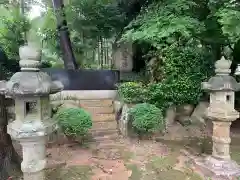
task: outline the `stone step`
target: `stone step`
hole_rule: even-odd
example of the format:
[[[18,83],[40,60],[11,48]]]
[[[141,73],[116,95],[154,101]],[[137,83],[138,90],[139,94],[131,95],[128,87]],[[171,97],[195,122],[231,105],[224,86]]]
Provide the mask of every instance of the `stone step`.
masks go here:
[[[102,142],[106,143],[110,141],[116,141],[120,137],[118,133],[114,133],[112,134],[101,136],[97,136],[93,137],[90,141],[89,139],[89,142],[95,142],[104,143]]]
[[[90,107],[86,106],[86,107],[84,106],[80,106],[87,111],[92,114],[112,114],[114,111],[113,106],[105,107]]]
[[[94,130],[90,130],[89,132],[92,136],[92,137],[96,138],[94,137],[102,137],[108,135],[118,134],[118,129],[117,128],[115,129],[104,129]]]
[[[93,122],[106,121],[112,121],[116,122],[115,119],[115,114],[111,113],[113,114],[93,114],[92,117]]]
[[[80,105],[84,107],[109,107],[113,106],[113,100],[111,99],[100,99],[96,100],[80,100]]]
[[[102,121],[100,122],[94,122],[93,125],[92,130],[96,130],[107,129],[117,129],[118,128],[117,123],[116,121],[105,121],[107,122]]]

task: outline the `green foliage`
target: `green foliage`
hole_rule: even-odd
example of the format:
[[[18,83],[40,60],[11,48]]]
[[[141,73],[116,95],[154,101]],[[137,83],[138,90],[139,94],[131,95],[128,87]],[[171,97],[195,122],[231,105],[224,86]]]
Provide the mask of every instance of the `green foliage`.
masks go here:
[[[195,80],[194,77],[191,77],[184,75],[181,77],[179,77],[158,83],[149,85],[149,87],[148,102],[149,102],[164,110],[170,106],[171,105],[193,104],[197,104],[202,94],[201,86],[201,82]]]
[[[30,24],[28,20],[18,12],[20,11],[16,9],[12,9],[10,12],[10,16],[8,17],[2,16],[0,21],[3,25],[3,27],[0,32],[0,41],[1,45],[9,58],[12,59],[18,60],[19,58],[18,52],[19,50],[19,46],[24,44],[23,32],[27,32],[30,28]]]
[[[123,83],[118,86],[118,94],[121,99],[122,100],[126,103],[133,104],[145,102],[147,90],[145,86],[141,83],[137,82],[125,82],[127,83]]]
[[[71,108],[65,109],[67,108],[62,108],[56,113],[55,117],[63,131],[67,136],[77,137],[86,135],[88,131],[92,126],[92,122],[90,114],[83,109],[79,108]]]
[[[9,78],[10,77],[12,73],[14,73],[19,70],[18,66],[19,56],[19,47],[24,44],[24,38],[23,33],[29,30],[30,28],[30,24],[28,20],[23,16],[21,15],[19,11],[19,7],[13,7],[9,8],[1,7],[0,5],[0,11],[4,11],[4,14],[0,14],[0,45],[1,49],[5,52],[8,58],[7,62],[3,62],[5,63],[1,66],[1,71],[5,77],[5,78]]]
[[[202,94],[201,86],[201,82],[209,78],[213,74],[214,70],[214,62],[211,54],[209,50],[201,45],[199,41],[189,40],[190,41],[179,42],[173,43],[157,53],[162,55],[159,59],[161,66],[159,66],[161,74],[161,81],[147,85],[149,86],[147,87],[141,83],[131,82],[124,83],[119,86],[118,91],[120,97],[127,103],[135,103],[148,102],[155,105],[159,108],[164,110],[173,104],[177,105],[186,104],[197,104]]]
[[[132,125],[135,130],[140,134],[147,133],[152,133],[163,130],[165,127],[164,116],[163,118],[162,112],[160,109],[153,105],[146,103],[141,103],[143,104],[138,104],[129,110],[129,114],[132,119]]]
[[[219,8],[217,12],[215,14],[218,19],[218,21],[221,25],[222,27],[222,31],[225,36],[228,37],[229,40],[231,44],[235,44],[240,38],[240,3],[235,0],[231,0],[233,1],[226,1],[223,5],[223,6]]]
[[[79,13],[80,15],[74,17],[73,26],[74,26],[79,29],[81,29],[85,36],[96,37],[96,38],[101,36],[104,37],[110,37],[118,31],[120,30],[118,29],[123,27],[124,19],[124,14],[122,14],[117,6],[118,5],[111,0],[82,0],[80,1],[76,0],[72,0],[71,5],[71,9],[68,9],[70,10],[72,15],[75,13]]]
[[[84,64],[92,64],[95,59],[99,59],[104,56],[108,57],[109,51],[106,53],[104,50],[105,56],[100,49],[106,49],[105,46],[110,50],[111,45],[103,42],[103,41],[111,39],[124,27],[123,23],[125,19],[125,15],[120,11],[115,1],[109,0],[69,0],[65,5],[65,12],[71,39],[74,54],[80,67]],[[51,5],[46,4],[47,8],[45,13],[40,17],[35,19],[34,22],[35,32],[37,32],[38,39],[43,42],[43,48],[48,50],[44,52],[45,60],[47,56],[49,60],[53,64],[61,58],[61,52],[59,42],[59,35],[57,31],[56,15]],[[56,13],[60,13],[57,10]]]
[[[41,68],[48,68],[52,67],[52,64],[48,61],[42,61],[41,64]]]
[[[209,51],[203,47],[197,45],[196,42],[189,42],[183,45],[178,43],[175,43],[161,51],[162,53],[162,64],[163,80],[158,83],[149,85],[148,95],[149,97],[148,101],[153,104],[160,108],[166,108],[172,104],[178,105],[185,104],[196,104],[199,100],[202,94],[201,86],[201,82],[202,82],[212,75],[213,75],[214,65],[213,59]]]
[[[135,20],[133,20],[125,30],[122,39],[124,41],[132,41],[141,44],[151,44],[148,53],[152,58],[156,59],[154,63],[150,68],[154,71],[151,78],[157,84],[150,84],[148,88],[148,96],[147,101],[162,109],[166,108],[172,104],[178,105],[187,103],[188,104],[196,104],[201,96],[201,82],[213,74],[214,55],[212,47],[208,45],[201,39],[203,34],[206,36],[208,28],[205,25],[205,20],[208,16],[209,11],[206,1],[199,3],[197,1],[181,0],[171,0],[167,1],[155,1],[146,8],[142,8],[141,12]],[[200,12],[196,11],[198,10],[203,10]],[[218,28],[216,25],[214,28]]]
[[[180,76],[181,77],[185,75],[188,76],[194,76],[194,80],[195,79],[199,81],[202,81],[209,77],[213,73],[214,67],[214,62],[212,58],[212,56],[209,50],[203,46],[202,46],[200,42],[195,40],[191,40],[187,41],[183,42],[185,43],[178,42],[180,43],[174,43],[169,46],[161,51],[162,57],[162,66],[164,75],[163,75],[165,79],[169,78],[170,77],[176,77]]]
[[[42,43],[43,53],[44,58],[47,58],[51,63],[51,61],[55,62],[56,60],[60,58],[60,51],[59,38],[58,33],[56,27],[57,27],[56,18],[52,9],[49,8],[42,17],[38,17],[38,18],[32,20],[32,36],[36,36],[37,40],[38,38],[39,43]]]
[[[184,0],[170,0],[168,1],[156,1],[150,5],[146,8],[142,9],[142,11],[135,20],[132,21],[127,27],[122,39],[128,41],[128,40],[137,41],[147,42],[158,49],[160,49],[164,46],[175,41],[182,39],[186,39],[191,38],[193,34],[195,35],[201,33],[204,29],[204,24],[199,21],[198,19],[194,18],[192,10],[198,6],[194,1]]]

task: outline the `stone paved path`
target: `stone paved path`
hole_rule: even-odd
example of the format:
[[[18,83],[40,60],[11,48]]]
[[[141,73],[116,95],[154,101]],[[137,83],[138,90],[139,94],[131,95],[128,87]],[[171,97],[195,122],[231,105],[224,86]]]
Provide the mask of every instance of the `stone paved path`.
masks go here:
[[[152,180],[156,179],[161,180],[161,179],[168,180],[166,176],[173,180],[175,175],[180,176],[179,180],[184,180],[189,177],[189,180],[200,180],[192,177],[192,173],[185,174],[185,173],[175,170],[174,169],[175,164],[177,164],[177,158],[181,148],[172,149],[161,143],[152,141],[124,140],[120,138],[115,140],[109,140],[105,142],[97,143],[92,143],[81,146],[77,144],[73,145],[68,145],[54,146],[48,149],[49,164],[52,164],[52,168],[48,169],[48,179],[56,179],[63,180],[65,178],[75,180],[79,179],[86,180],[142,180]],[[59,167],[54,168],[58,163]]]
[[[210,138],[204,141],[200,139],[200,135],[194,130],[194,134],[188,132],[194,128],[189,127],[189,130],[180,131],[174,131],[170,133],[169,137],[165,137],[158,142],[149,140],[148,141],[128,140],[120,138],[110,139],[112,138],[103,138],[101,142],[89,142],[82,145],[78,144],[70,144],[63,141],[58,144],[52,145],[48,147],[47,153],[48,159],[47,180],[175,180],[177,176],[179,180],[200,180],[202,179],[183,163],[187,159],[184,159],[181,153],[183,149],[193,150],[190,152],[199,153],[210,153],[209,149],[211,150]],[[231,155],[233,159],[240,163],[240,146],[239,141],[240,137],[233,136],[231,150]],[[19,180],[16,175],[12,180]],[[192,135],[196,135],[197,137],[192,137]],[[178,139],[180,141],[175,141],[174,139]],[[185,138],[184,141],[181,137]]]

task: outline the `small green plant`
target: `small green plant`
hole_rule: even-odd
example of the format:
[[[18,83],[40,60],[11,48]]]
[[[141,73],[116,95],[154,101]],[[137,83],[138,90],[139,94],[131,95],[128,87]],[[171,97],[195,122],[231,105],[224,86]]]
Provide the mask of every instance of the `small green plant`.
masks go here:
[[[153,133],[158,131],[162,131],[165,127],[164,116],[163,118],[162,111],[154,105],[146,103],[142,103],[136,105],[132,108],[129,110],[129,114],[132,119],[132,125],[138,134],[149,133]]]
[[[118,94],[121,99],[122,100],[126,103],[133,103],[131,104],[141,103],[145,102],[145,100],[147,92],[146,87],[142,84],[144,83],[136,82],[125,82],[127,83],[123,83],[118,86]]]
[[[83,109],[81,108],[62,108],[56,113],[55,117],[58,122],[59,125],[63,131],[66,136],[73,137],[75,138],[81,136],[85,136],[90,128],[92,127],[92,120],[90,114]]]

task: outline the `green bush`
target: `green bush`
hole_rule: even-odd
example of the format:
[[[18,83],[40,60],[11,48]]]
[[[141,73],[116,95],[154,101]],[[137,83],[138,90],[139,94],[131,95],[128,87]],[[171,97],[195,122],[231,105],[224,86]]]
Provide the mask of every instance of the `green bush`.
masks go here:
[[[147,89],[146,88],[143,84],[144,83],[136,82],[125,82],[127,83],[123,83],[118,86],[118,94],[121,100],[126,103],[133,103],[133,104],[145,102],[146,97],[147,93]]]
[[[194,77],[188,76],[184,76],[180,77],[177,77],[177,78],[166,81],[160,82],[162,83],[153,84],[149,85],[148,90],[148,102],[157,106],[158,108],[165,109],[174,104],[175,105],[191,104],[193,105],[197,104],[197,103],[202,95],[201,82],[193,79]]]
[[[62,129],[65,135],[75,137],[83,136],[87,134],[88,130],[92,127],[92,120],[90,114],[83,109],[81,108],[62,108],[56,113],[55,117],[57,120],[59,125]]]
[[[189,104],[197,104],[197,103],[202,95],[201,83],[209,78],[214,72],[214,65],[213,58],[209,54],[206,48],[200,46],[195,42],[189,42],[184,45],[177,43],[165,48],[162,52],[163,59],[162,60],[162,72],[163,80],[155,84],[150,84],[148,88],[148,103],[154,104],[158,107],[162,109],[167,107],[172,104],[176,105]]]
[[[129,114],[132,119],[132,125],[138,134],[149,133],[153,133],[158,131],[162,131],[165,127],[164,116],[163,118],[162,112],[161,110],[154,105],[153,105],[146,103],[142,103],[136,105],[132,108],[129,110]]]

